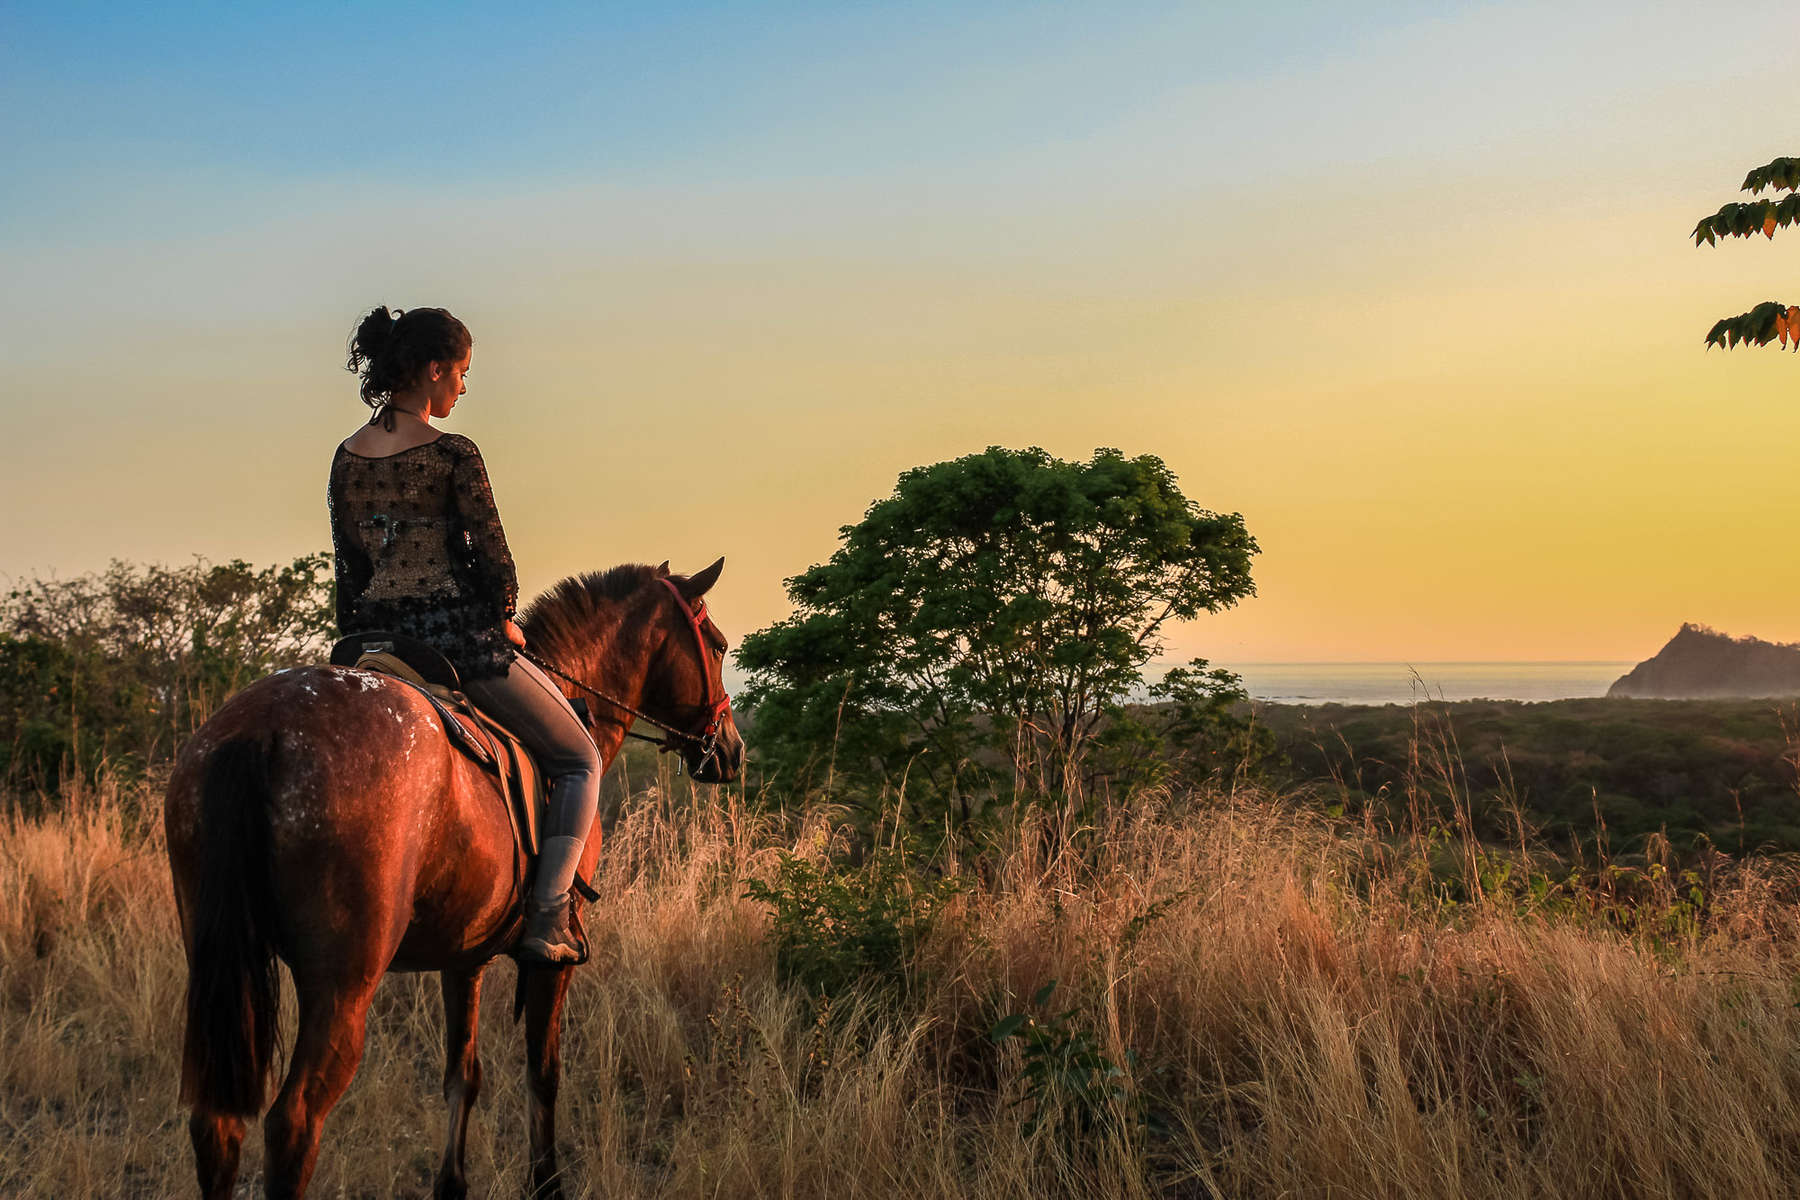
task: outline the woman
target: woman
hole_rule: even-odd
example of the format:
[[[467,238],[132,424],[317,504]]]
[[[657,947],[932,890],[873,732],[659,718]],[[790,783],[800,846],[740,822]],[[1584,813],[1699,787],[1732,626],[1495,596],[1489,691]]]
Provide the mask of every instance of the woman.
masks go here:
[[[417,637],[439,649],[456,667],[465,693],[525,742],[550,780],[550,813],[527,907],[527,927],[516,954],[525,962],[562,963],[577,960],[582,949],[569,924],[569,889],[597,809],[601,766],[595,746],[562,693],[539,669],[517,652],[526,642],[515,622],[516,574],[480,454],[469,438],[438,431],[431,422],[447,417],[465,392],[473,342],[464,324],[442,308],[422,308],[391,313],[381,306],[362,319],[351,340],[347,368],[361,376],[361,398],[375,410],[369,421],[338,446],[330,473],[329,498],[337,581],[337,621],[342,634],[385,629]]]

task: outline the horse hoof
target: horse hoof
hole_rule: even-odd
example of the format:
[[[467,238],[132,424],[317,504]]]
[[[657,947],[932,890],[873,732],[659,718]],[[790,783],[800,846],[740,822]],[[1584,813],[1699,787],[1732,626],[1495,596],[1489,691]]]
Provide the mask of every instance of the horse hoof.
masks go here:
[[[435,1183],[433,1193],[433,1200],[466,1200],[468,1190],[466,1179],[441,1177]]]

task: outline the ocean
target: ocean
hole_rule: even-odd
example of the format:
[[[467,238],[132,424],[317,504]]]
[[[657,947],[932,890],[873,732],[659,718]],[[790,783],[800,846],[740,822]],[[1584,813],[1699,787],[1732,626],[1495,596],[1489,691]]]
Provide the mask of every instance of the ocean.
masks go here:
[[[1213,663],[1240,674],[1252,698],[1262,701],[1295,704],[1409,704],[1417,700],[1505,699],[1535,701],[1604,696],[1609,686],[1635,666],[1636,662],[1451,662],[1407,664],[1402,662],[1254,663]],[[723,676],[727,689],[735,695],[744,685],[744,673],[728,662]],[[1154,662],[1146,668],[1147,679],[1154,680],[1174,662]]]
[[[1458,662],[1416,663],[1374,662],[1370,663],[1267,663],[1217,664],[1239,673],[1253,699],[1295,704],[1408,704],[1418,700],[1500,699],[1534,701],[1604,696],[1610,685],[1637,664],[1633,662]]]

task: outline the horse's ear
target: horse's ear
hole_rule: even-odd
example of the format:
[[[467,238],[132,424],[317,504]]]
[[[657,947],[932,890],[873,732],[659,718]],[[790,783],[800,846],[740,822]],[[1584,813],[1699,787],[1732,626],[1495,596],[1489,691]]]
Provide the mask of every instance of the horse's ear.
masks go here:
[[[698,573],[682,581],[677,585],[684,598],[691,602],[700,598],[715,584],[722,570],[725,560],[722,555],[717,561]]]
[[[669,574],[669,560],[664,560],[655,570],[656,577],[667,577]]]

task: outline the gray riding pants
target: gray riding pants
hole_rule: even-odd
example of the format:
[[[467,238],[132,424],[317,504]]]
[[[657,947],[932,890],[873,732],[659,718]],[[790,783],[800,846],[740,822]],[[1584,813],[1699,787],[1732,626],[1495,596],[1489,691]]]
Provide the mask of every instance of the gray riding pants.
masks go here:
[[[597,749],[564,695],[538,667],[521,656],[515,656],[506,676],[465,681],[464,690],[474,702],[521,739],[549,780],[549,814],[545,837],[566,837],[585,841],[598,809],[602,767]]]

